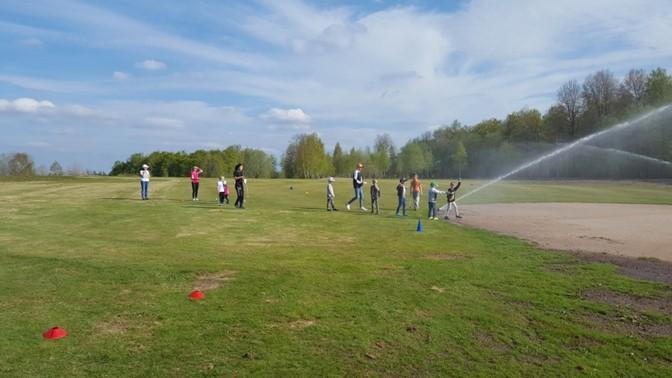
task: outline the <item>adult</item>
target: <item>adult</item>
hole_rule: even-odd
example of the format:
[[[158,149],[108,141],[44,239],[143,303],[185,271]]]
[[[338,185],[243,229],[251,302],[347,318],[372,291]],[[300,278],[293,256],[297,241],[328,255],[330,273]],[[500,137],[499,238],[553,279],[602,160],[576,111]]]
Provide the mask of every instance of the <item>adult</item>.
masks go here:
[[[192,195],[192,201],[198,201],[198,194],[200,183],[200,176],[203,172],[203,170],[197,166],[193,166],[191,173]]]
[[[149,200],[148,191],[150,176],[149,166],[147,164],[143,164],[141,170],[139,171],[141,188],[141,199],[144,200]]]
[[[350,211],[351,205],[355,200],[359,200],[359,207],[361,211],[368,211],[364,206],[363,186],[364,184],[362,172],[363,168],[363,163],[358,163],[352,177],[353,186],[354,190],[354,196],[351,200],[346,203],[346,209]]]
[[[420,205],[420,199],[422,192],[422,184],[417,174],[414,174],[410,184],[412,193],[412,195],[414,210],[417,211]]]
[[[238,163],[235,167],[233,175],[235,181],[235,185],[236,193],[237,197],[234,205],[238,208],[244,209],[244,205],[245,187],[246,180],[244,174],[244,167],[242,163]]]

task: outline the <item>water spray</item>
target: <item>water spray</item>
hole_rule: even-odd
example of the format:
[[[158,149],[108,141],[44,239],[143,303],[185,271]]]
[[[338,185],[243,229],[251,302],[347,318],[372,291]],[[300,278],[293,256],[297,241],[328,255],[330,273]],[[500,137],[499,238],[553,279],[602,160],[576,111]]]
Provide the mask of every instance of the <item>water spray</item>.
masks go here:
[[[623,122],[615,125],[607,129],[599,131],[579,139],[562,147],[556,149],[549,153],[522,165],[513,170],[494,179],[484,184],[461,196],[462,200],[492,185],[526,169],[544,161],[580,146],[594,139],[613,132],[631,127],[640,123],[669,109],[672,105],[666,105],[646,113],[643,115],[632,120]]]

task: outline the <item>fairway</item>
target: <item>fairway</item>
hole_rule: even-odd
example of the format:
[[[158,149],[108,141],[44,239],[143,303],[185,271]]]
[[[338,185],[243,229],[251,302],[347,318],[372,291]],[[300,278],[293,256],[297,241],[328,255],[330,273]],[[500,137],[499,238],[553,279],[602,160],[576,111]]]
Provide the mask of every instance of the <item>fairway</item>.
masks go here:
[[[344,376],[620,376],[665,377],[672,367],[672,291],[663,284],[636,280],[619,274],[613,265],[585,262],[566,254],[543,250],[518,239],[441,221],[426,222],[426,196],[420,212],[409,211],[410,217],[395,217],[394,180],[381,180],[381,216],[344,210],[344,203],[353,195],[349,179],[336,179],[336,213],[326,212],[326,180],[249,180],[246,210],[217,206],[215,179],[202,179],[200,202],[191,202],[189,179],[152,178],[149,201],[140,201],[138,179],[101,177],[0,180],[0,376]],[[459,204],[466,210],[470,204],[530,202],[591,202],[672,205],[669,185],[650,183],[578,182],[505,182],[493,186]],[[53,326],[64,327],[70,335],[62,340],[45,341],[40,334]],[[205,299],[191,302],[186,296],[197,287],[205,292]],[[467,181],[458,197],[480,183]],[[424,232],[415,232],[418,218],[422,219]]]

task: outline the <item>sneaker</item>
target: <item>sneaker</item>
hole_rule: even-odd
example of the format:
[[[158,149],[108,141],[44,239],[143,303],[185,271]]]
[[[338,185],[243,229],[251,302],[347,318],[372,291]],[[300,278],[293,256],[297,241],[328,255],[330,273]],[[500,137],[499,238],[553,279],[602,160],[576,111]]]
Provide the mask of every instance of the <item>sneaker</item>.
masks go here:
[[[360,207],[360,211],[366,211],[368,210],[364,207]]]
[[[194,198],[192,198],[192,201],[196,201],[196,199]]]
[[[347,204],[346,205],[346,209],[349,210],[351,209],[351,207],[349,203]]]
[[[338,209],[334,208],[334,209],[331,210],[335,211],[340,211]]]
[[[330,209],[325,209],[328,211],[333,211]]]
[[[456,218],[461,218],[459,219],[464,218],[460,215],[456,215]]]

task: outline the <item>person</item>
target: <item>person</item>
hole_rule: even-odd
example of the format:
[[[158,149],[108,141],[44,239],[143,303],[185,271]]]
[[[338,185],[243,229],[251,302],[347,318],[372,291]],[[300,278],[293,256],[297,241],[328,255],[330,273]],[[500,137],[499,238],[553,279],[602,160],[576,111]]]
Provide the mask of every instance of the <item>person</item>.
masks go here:
[[[405,184],[406,180],[407,179],[402,177],[399,181],[399,183],[396,188],[397,192],[398,200],[398,206],[396,210],[396,215],[399,216],[400,214],[400,209],[402,210],[402,214],[403,216],[407,216],[406,211],[406,189]]]
[[[370,189],[371,203],[371,213],[374,214],[378,215],[379,213],[379,206],[378,202],[381,195],[381,191],[376,179],[372,180],[372,185]]]
[[[192,195],[192,201],[198,201],[198,194],[200,182],[200,176],[203,172],[203,170],[197,166],[193,166],[191,173]]]
[[[229,191],[227,183],[223,176],[220,176],[217,183],[217,188],[219,199],[219,206],[222,206],[225,202],[229,205],[229,198],[228,200]]]
[[[139,171],[141,188],[141,199],[143,200],[147,200],[149,199],[148,194],[148,190],[150,178],[150,174],[149,167],[147,164],[143,164],[141,170]]]
[[[244,167],[242,163],[238,163],[235,167],[233,175],[234,179],[234,184],[237,196],[236,200],[234,204],[238,209],[244,209],[244,205],[245,187],[246,180],[244,174]]]
[[[346,203],[347,210],[350,210],[352,204],[355,200],[359,200],[360,211],[368,211],[364,206],[363,186],[364,184],[362,172],[363,167],[363,163],[358,163],[352,177],[354,192],[354,196],[351,200]]]
[[[417,211],[420,205],[420,199],[422,192],[422,184],[417,174],[414,174],[410,184],[412,192],[412,195],[414,210]]]
[[[463,218],[459,213],[458,207],[456,203],[456,194],[461,185],[461,181],[458,181],[458,183],[455,187],[453,182],[451,182],[449,187],[447,191],[446,190],[447,196],[448,207],[446,211],[445,219],[449,219],[449,214],[451,209],[454,208],[455,210],[456,218]]]
[[[430,182],[430,191],[428,195],[428,205],[429,209],[428,212],[429,220],[438,220],[437,213],[436,204],[437,198],[439,194],[446,194],[446,192],[439,190],[437,184],[434,182]]]
[[[334,193],[333,182],[335,181],[333,177],[329,177],[327,181],[328,181],[327,190],[327,211],[338,211],[334,204],[335,192]]]

